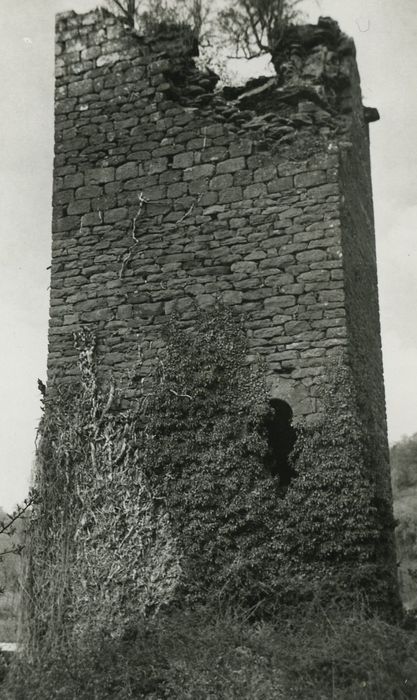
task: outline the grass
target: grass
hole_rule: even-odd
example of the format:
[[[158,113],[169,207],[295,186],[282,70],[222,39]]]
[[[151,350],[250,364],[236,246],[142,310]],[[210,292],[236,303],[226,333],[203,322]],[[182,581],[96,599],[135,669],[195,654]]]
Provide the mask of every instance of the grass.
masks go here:
[[[170,614],[142,621],[127,631],[123,639],[114,639],[102,632],[90,630],[89,636],[58,648],[31,663],[23,659],[15,667],[0,697],[9,700],[46,700],[54,698],[85,700],[126,700],[130,698],[156,700],[319,700],[414,700],[417,696],[417,635],[377,618],[367,618],[360,609],[342,612],[336,609],[324,610],[317,607],[292,620],[250,621],[242,613],[204,608],[192,611],[176,611]]]

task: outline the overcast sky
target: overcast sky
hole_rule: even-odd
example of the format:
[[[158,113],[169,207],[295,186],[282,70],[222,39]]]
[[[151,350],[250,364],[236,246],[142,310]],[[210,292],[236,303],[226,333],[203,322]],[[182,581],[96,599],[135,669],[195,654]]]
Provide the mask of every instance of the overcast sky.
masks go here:
[[[0,80],[2,95],[0,106],[0,300],[1,356],[0,445],[0,505],[9,508],[26,496],[33,457],[36,428],[40,415],[37,377],[45,379],[46,368],[50,237],[53,139],[53,90],[54,14],[65,10],[88,11],[100,3],[92,0],[0,0]],[[316,21],[320,14],[333,16],[356,43],[365,104],[378,107],[382,120],[371,126],[373,174],[383,346],[390,442],[397,441],[402,435],[417,432],[417,329],[416,318],[417,296],[417,200],[416,150],[417,142],[417,0],[306,0],[303,8],[307,20]]]

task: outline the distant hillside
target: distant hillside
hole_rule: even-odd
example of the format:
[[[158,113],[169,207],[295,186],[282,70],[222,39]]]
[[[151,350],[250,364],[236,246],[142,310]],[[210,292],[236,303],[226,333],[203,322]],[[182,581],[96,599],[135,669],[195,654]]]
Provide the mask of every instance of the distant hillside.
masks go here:
[[[402,596],[407,607],[417,607],[417,433],[412,436],[405,437],[391,448],[391,462],[394,499],[394,513],[398,523],[396,530],[397,552],[399,564],[399,574]]]

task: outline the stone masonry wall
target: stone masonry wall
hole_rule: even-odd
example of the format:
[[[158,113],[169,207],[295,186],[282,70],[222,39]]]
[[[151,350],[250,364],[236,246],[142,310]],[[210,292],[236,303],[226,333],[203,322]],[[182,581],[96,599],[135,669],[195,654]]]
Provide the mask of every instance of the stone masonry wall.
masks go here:
[[[382,494],[391,494],[388,445],[380,329],[375,241],[368,126],[361,117],[359,79],[352,94],[355,105],[350,136],[350,143],[342,155],[339,169],[342,197],[341,205],[342,243],[346,316],[349,342],[348,348],[366,428],[368,435],[373,436],[373,448],[375,463],[384,466],[377,473]]]
[[[245,314],[252,361],[258,355],[266,356],[272,395],[287,400],[297,416],[312,420],[318,415],[318,387],[325,379],[327,358],[345,348],[369,369],[369,396],[378,404],[373,419],[384,432],[384,409],[369,168],[367,131],[366,122],[374,117],[372,110],[362,111],[353,45],[330,19],[293,31],[274,60],[278,77],[251,81],[246,87],[214,92],[216,78],[211,71],[197,71],[193,61],[196,50],[193,38],[170,27],[149,38],[130,31],[109,14],[96,11],[83,16],[65,12],[57,18],[56,131],[48,382],[69,381],[78,373],[72,334],[83,324],[96,329],[101,370],[119,377],[140,364],[139,373],[148,373],[163,345],[159,332],[174,308],[186,323],[192,323],[196,304],[206,309],[219,298]],[[357,270],[364,271],[357,287]]]

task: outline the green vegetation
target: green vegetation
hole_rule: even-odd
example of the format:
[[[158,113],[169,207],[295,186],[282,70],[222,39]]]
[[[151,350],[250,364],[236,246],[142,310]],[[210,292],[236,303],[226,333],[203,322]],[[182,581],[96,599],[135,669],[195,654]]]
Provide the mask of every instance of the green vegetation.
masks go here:
[[[399,563],[400,586],[404,603],[408,608],[417,608],[417,433],[412,436],[405,437],[391,448],[390,458],[391,462],[394,499],[394,512],[397,522],[396,534],[397,556]]]
[[[24,506],[8,516],[0,507],[0,642],[10,642],[15,641],[17,633],[17,611],[20,595],[19,587],[22,561],[20,555],[24,536],[26,507]]]
[[[387,553],[387,545],[392,537],[394,525],[390,503],[378,497],[374,477],[377,468],[356,410],[356,397],[349,369],[340,363],[329,370],[330,381],[323,395],[324,416],[314,430],[300,430],[293,457],[298,477],[291,486],[283,503],[281,540],[284,545],[284,564],[290,595],[298,588],[302,591],[307,579],[307,590],[315,584],[316,590],[322,592],[328,588],[330,597],[348,597],[359,590],[367,596],[371,608],[387,612],[391,608],[393,615],[398,607],[396,577],[392,561]]]
[[[417,433],[409,437],[404,437],[397,443],[392,446],[390,453],[390,458],[392,469],[392,478],[394,495],[398,495],[411,488],[417,489]]]
[[[166,350],[153,377],[136,387],[138,400],[125,401],[133,386],[116,387],[98,380],[94,336],[84,331],[77,340],[80,357],[80,380],[72,386],[53,389],[46,398],[36,474],[36,493],[26,551],[27,572],[24,581],[24,653],[18,658],[4,688],[7,698],[154,698],[376,698],[406,698],[414,696],[417,681],[413,658],[416,637],[374,616],[377,610],[387,618],[396,613],[395,584],[386,568],[382,543],[392,523],[384,505],[376,500],[367,445],[356,416],[355,399],[348,369],[342,364],[335,367],[325,396],[322,422],[313,429],[300,429],[294,453],[295,477],[286,488],[266,467],[267,439],[264,426],[269,409],[263,366],[248,366],[246,336],[242,320],[225,307],[202,313],[196,309],[193,330],[184,328],[180,319],[173,319],[167,331]]]
[[[107,7],[130,27],[136,26],[148,33],[160,25],[180,25],[189,27],[203,50],[204,60],[212,61],[216,52],[225,50],[228,57],[232,53],[234,57],[250,59],[264,54],[276,52],[286,28],[295,23],[299,16],[298,7],[304,0],[228,0],[218,5],[208,0],[106,0]]]
[[[121,700],[147,698],[151,700],[218,700],[318,700],[414,700],[417,695],[417,636],[377,619],[365,617],[359,608],[342,611],[338,608],[323,609],[313,604],[290,622],[283,620],[250,622],[245,615],[225,609],[201,608],[138,620],[129,638],[119,639],[96,634],[81,638],[73,646],[58,645],[46,656],[18,665],[1,696],[5,700],[49,700],[55,698],[85,700]]]

